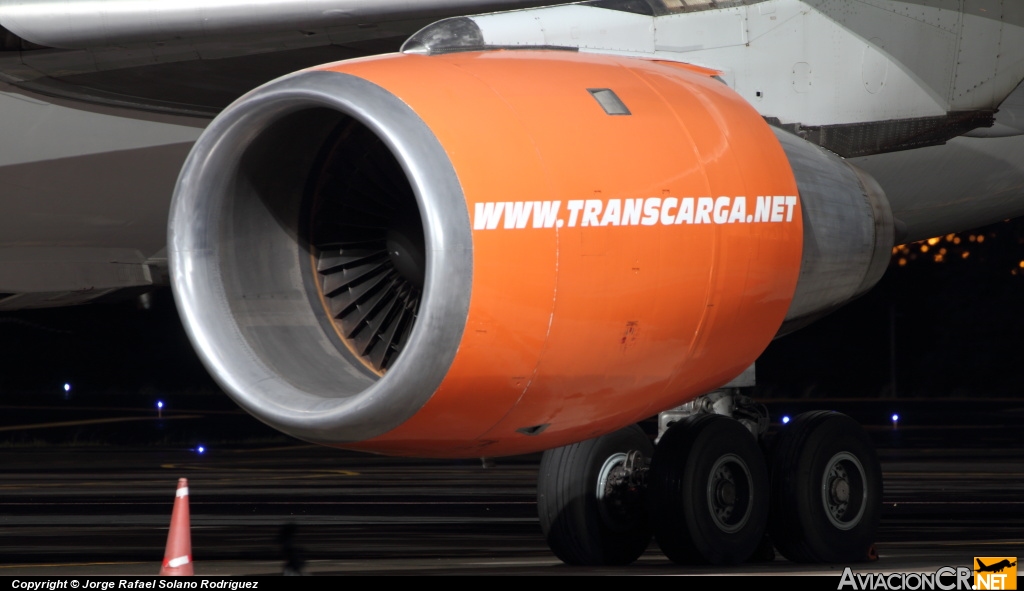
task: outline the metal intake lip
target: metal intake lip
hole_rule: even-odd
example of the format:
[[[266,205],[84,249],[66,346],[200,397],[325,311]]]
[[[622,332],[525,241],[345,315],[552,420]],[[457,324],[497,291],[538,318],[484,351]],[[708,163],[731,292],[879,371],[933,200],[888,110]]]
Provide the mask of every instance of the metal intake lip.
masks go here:
[[[305,71],[282,78],[249,93],[218,116],[197,141],[178,179],[169,222],[169,262],[178,309],[192,342],[212,375],[238,404],[264,422],[293,436],[323,444],[342,444],[368,439],[389,431],[409,418],[431,397],[447,373],[460,342],[467,318],[472,278],[472,236],[462,189],[448,156],[430,129],[407,105],[386,90],[359,77],[333,72]],[[302,277],[310,262],[310,247],[303,233],[303,199],[312,164],[329,130],[351,119],[366,127],[387,146],[405,173],[420,213],[424,245],[423,292],[418,318],[401,353],[383,377],[368,371],[338,342],[325,311]]]

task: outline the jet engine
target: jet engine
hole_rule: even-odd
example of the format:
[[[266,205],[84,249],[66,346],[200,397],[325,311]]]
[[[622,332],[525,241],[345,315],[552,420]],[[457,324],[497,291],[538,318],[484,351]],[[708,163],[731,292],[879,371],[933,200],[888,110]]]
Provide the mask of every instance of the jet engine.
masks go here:
[[[682,64],[552,50],[521,50],[422,55],[400,54],[331,64],[285,76],[245,95],[213,121],[193,148],[178,181],[169,224],[169,258],[178,307],[194,345],[218,383],[246,410],[280,431],[320,444],[391,454],[460,457],[498,456],[551,448],[614,431],[722,385],[750,366],[784,324],[790,329],[851,299],[878,280],[892,245],[892,218],[882,193],[870,178],[811,144],[769,126],[755,110],[707,70]]]

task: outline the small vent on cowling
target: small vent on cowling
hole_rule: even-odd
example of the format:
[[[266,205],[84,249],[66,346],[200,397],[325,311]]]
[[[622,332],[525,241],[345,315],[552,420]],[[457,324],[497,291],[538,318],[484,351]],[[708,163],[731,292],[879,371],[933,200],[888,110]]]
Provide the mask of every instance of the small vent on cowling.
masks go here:
[[[608,115],[613,115],[626,116],[631,115],[631,112],[613,90],[605,88],[598,89],[587,89]]]
[[[353,120],[342,123],[325,145],[313,183],[310,228],[317,276],[324,303],[342,340],[369,367],[381,375],[397,359],[414,326],[424,285],[426,260],[422,224],[414,195],[401,167],[385,144],[365,126]]]

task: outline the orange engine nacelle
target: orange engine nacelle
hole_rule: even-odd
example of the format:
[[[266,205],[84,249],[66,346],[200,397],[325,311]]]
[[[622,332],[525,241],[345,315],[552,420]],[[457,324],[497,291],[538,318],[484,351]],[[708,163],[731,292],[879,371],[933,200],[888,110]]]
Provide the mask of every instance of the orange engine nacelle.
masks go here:
[[[428,456],[495,456],[546,449],[606,433],[691,399],[732,379],[753,362],[779,330],[792,302],[800,273],[803,229],[796,180],[782,145],[758,113],[708,71],[673,64],[557,51],[502,51],[434,56],[396,55],[327,65],[279,79],[243,97],[216,119],[198,141],[181,175],[172,211],[169,253],[180,312],[202,358],[230,396],[261,420],[296,437],[329,445],[393,454]]]

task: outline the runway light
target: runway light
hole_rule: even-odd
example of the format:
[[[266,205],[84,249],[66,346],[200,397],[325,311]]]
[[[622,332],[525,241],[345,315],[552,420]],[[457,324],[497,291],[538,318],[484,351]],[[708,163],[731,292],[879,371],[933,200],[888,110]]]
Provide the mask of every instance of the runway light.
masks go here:
[[[790,422],[790,418],[788,415],[786,415],[781,418],[782,424],[787,424]]]

